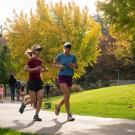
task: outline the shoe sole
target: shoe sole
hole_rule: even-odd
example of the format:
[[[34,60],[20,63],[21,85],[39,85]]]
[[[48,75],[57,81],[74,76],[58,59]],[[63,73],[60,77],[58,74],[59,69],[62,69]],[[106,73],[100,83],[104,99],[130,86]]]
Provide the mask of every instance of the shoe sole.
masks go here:
[[[41,119],[42,120],[33,119],[33,121],[39,121],[39,122],[43,120]]]
[[[22,114],[24,111],[25,110],[20,110],[18,111]]]
[[[69,121],[75,121],[75,119],[71,120],[66,120]]]

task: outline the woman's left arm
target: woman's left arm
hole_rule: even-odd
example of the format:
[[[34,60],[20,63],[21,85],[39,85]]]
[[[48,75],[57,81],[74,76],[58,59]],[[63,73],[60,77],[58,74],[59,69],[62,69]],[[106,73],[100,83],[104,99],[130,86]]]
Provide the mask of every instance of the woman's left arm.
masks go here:
[[[69,64],[71,68],[73,68],[78,69],[78,65],[76,57],[74,55],[74,58],[73,63],[71,63]]]

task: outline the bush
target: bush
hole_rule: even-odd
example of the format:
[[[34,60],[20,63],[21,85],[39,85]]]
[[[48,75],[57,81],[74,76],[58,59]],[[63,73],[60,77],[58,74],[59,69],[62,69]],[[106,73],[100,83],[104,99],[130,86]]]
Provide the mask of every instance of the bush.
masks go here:
[[[58,87],[54,86],[56,87],[51,87],[50,92],[50,96],[58,96],[62,95],[62,92],[61,91]],[[84,89],[79,86],[81,85],[73,84],[72,88],[71,89],[72,94],[74,92],[79,92],[83,90]]]
[[[60,91],[61,90],[56,87],[52,87],[50,90],[50,96],[57,96],[62,95],[62,92]]]
[[[74,84],[73,83],[71,90],[71,92],[79,92],[83,90],[83,89],[80,85]]]

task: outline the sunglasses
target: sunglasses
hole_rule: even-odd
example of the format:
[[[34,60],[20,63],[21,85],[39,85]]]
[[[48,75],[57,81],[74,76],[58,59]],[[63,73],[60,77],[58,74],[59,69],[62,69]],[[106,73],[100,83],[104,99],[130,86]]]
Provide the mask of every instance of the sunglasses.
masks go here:
[[[70,48],[71,50],[71,45],[67,45],[67,46],[64,47],[66,48]]]
[[[35,49],[35,51],[41,51],[42,49],[40,47],[39,49]]]

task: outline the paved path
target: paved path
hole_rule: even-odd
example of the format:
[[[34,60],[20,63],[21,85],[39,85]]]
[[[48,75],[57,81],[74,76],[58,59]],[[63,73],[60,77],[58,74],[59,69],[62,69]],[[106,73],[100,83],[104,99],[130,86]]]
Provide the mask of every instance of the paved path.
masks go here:
[[[66,119],[66,114],[62,113],[57,117],[55,116],[53,112],[43,111],[40,112],[40,117],[44,120],[41,122],[33,122],[34,109],[29,106],[26,109],[23,115],[18,112],[18,107],[19,109],[20,104],[14,103],[3,103],[5,104],[0,104],[0,127],[5,127],[15,129],[20,131],[27,132],[35,133],[43,135],[135,135],[135,121],[133,120],[118,119],[104,118],[97,117],[85,116],[74,115],[76,119],[74,122],[67,122]]]

